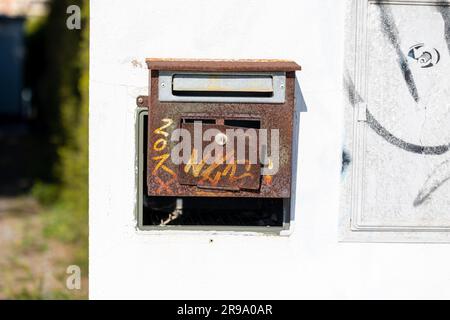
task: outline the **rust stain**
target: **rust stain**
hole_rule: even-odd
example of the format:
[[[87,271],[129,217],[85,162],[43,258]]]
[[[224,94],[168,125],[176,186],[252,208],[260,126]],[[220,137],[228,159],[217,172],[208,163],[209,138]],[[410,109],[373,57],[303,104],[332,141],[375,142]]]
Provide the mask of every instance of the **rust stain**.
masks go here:
[[[243,59],[235,60],[213,59],[203,59],[199,60],[193,59],[169,59],[149,58],[145,60],[149,69],[157,71],[159,70],[172,71],[218,71],[263,72],[292,72],[301,70],[301,67],[297,63],[288,60],[264,59]]]
[[[143,68],[143,64],[139,61],[137,59],[133,59],[132,61],[131,59],[131,63],[133,67],[138,68]]]

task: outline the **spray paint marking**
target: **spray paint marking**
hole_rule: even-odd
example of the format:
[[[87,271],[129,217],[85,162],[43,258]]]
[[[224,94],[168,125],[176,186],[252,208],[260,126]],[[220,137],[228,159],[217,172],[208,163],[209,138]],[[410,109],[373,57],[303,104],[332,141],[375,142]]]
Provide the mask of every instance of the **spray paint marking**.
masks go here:
[[[368,109],[366,113],[368,123],[372,130],[382,137],[388,142],[404,150],[415,153],[419,154],[430,155],[441,155],[448,152],[450,147],[450,144],[437,146],[425,146],[413,144],[409,143],[398,138],[391,133],[380,124],[372,115]]]
[[[383,29],[382,30],[386,37],[389,41],[395,50],[398,57],[398,62],[402,73],[409,91],[412,97],[416,103],[420,101],[418,90],[411,70],[409,66],[408,61],[400,46],[400,41],[399,32],[390,8],[380,3],[378,6],[380,11],[382,25]]]
[[[446,6],[438,6],[436,7],[438,11],[441,15],[444,22],[444,37],[447,44],[449,54],[450,52],[450,8],[447,4]]]
[[[163,125],[155,130],[154,129],[154,134],[164,136],[161,138],[156,140],[152,147],[154,151],[158,152],[162,152],[161,154],[153,157],[152,160],[156,162],[156,164],[152,172],[155,177],[155,181],[160,185],[156,191],[158,193],[166,191],[167,192],[171,192],[170,186],[176,182],[177,174],[167,166],[165,164],[171,155],[166,151],[167,147],[167,138],[169,137],[169,133],[165,130],[169,128],[174,123],[172,119],[162,119]],[[160,178],[159,173],[161,170],[167,173],[171,176],[169,180],[164,180]]]
[[[169,192],[170,194],[171,190],[170,186],[176,182],[176,178],[172,178],[166,182],[167,181],[163,181],[160,177],[156,176],[155,179],[155,180],[158,184],[158,188],[156,191],[156,193]]]
[[[236,177],[237,165],[235,162],[227,164],[223,171],[217,170],[223,163],[232,162],[230,161],[234,156],[234,152],[224,156],[211,164],[207,165],[207,163],[210,158],[209,156],[205,157],[197,164],[198,154],[198,150],[193,149],[189,162],[185,165],[184,170],[185,174],[190,174],[195,178],[200,178],[199,184],[210,183],[213,187],[217,186],[222,179],[226,178],[232,183],[248,177],[253,179],[253,175],[249,172],[251,169],[251,165],[247,159],[246,161],[245,170],[246,172]]]
[[[367,118],[367,122],[370,128],[389,143],[406,151],[419,154],[432,155],[442,155],[446,153],[450,150],[450,144],[438,146],[422,146],[409,143],[398,138],[391,133],[381,125],[367,109],[366,114]],[[450,181],[450,160],[447,160],[436,168],[426,181],[413,203],[414,207],[422,206],[432,195],[439,188],[446,182]],[[348,98],[353,107],[358,103],[363,102],[362,98],[356,90],[353,82],[348,72],[344,78],[344,83]]]
[[[402,149],[406,151],[419,154],[430,155],[441,155],[447,153],[450,149],[450,143],[442,145],[434,146],[426,146],[414,144],[405,141],[397,137],[381,125],[367,108],[366,113],[367,122],[370,128],[389,143]],[[353,107],[355,107],[357,103],[360,103],[364,101],[360,94],[355,90],[355,86],[351,78],[347,74],[344,79],[345,88],[347,92],[348,98]]]
[[[413,203],[414,207],[417,207],[425,203],[425,201],[431,197],[434,192],[438,189],[445,183],[450,180],[450,160],[446,160],[446,161],[439,165],[432,173],[428,178]]]

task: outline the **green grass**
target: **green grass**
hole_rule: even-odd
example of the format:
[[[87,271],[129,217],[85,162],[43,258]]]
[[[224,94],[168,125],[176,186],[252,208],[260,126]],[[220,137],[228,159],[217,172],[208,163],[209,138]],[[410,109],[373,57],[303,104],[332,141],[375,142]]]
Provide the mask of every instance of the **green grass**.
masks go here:
[[[16,293],[11,293],[11,299],[14,300],[68,300],[72,299],[72,295],[69,293],[64,291],[58,290],[53,291],[49,293],[42,293],[42,287],[39,287],[31,289],[23,289]]]

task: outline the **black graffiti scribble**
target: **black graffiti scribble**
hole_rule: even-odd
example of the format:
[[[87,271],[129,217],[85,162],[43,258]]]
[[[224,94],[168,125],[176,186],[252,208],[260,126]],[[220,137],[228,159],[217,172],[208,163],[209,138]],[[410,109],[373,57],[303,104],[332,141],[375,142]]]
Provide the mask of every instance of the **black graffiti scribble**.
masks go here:
[[[357,104],[364,102],[363,99],[357,91],[355,87],[355,85],[348,71],[348,70],[345,71],[344,80],[344,87],[348,97],[349,101],[354,108]]]
[[[351,157],[348,151],[347,150],[343,150],[342,155],[342,163],[341,174],[343,174],[346,170],[349,165],[350,165],[351,161]]]
[[[401,49],[399,42],[399,33],[397,29],[390,9],[378,2],[382,20],[383,28],[383,32],[395,49],[398,57],[398,61],[409,91],[416,103],[419,101],[419,94],[411,71],[409,67],[407,59]],[[367,108],[366,112],[367,122],[370,128],[389,143],[409,152],[428,155],[441,155],[449,151],[450,144],[437,146],[424,146],[409,143],[396,137],[381,125],[375,118]],[[447,160],[438,166],[428,178],[413,203],[414,207],[422,205],[437,190],[445,183],[450,181],[450,160]],[[344,84],[349,101],[354,108],[359,103],[365,102],[356,90],[351,77],[346,73],[344,80]],[[450,54],[450,7],[446,6],[437,6],[437,9],[441,15],[444,22],[444,36]],[[343,171],[344,168],[345,150],[343,156]]]
[[[416,103],[420,101],[418,90],[413,77],[412,72],[409,66],[407,58],[401,49],[400,44],[399,36],[399,32],[396,25],[391,11],[389,7],[382,4],[378,2],[383,30],[382,28],[384,34],[394,48],[397,54],[398,58],[398,62],[402,73],[409,91],[412,97]]]
[[[396,137],[383,127],[381,125],[372,115],[368,109],[366,112],[367,122],[372,129],[380,136],[388,142],[406,151],[422,154],[431,155],[441,155],[449,151],[450,145],[446,145],[430,147],[412,144],[406,142]],[[436,168],[426,181],[413,203],[414,207],[421,206],[426,200],[430,198],[435,191],[439,189],[442,185],[450,180],[450,160],[447,160]],[[347,71],[344,78],[344,84],[350,104],[354,107],[359,103],[363,102],[362,98],[355,88],[354,84]],[[344,172],[346,167],[349,163],[346,163],[347,151],[344,149],[342,159],[342,173]]]
[[[381,125],[367,109],[366,113],[367,121],[368,125],[379,135],[384,138],[387,142],[400,148],[407,151],[419,154],[430,155],[441,155],[449,151],[450,147],[450,144],[445,145],[433,146],[425,146],[414,144],[409,143],[396,137]]]
[[[450,55],[450,6],[437,6],[436,8],[441,15],[444,22],[444,37],[447,44],[448,50]]]
[[[442,186],[446,182],[450,181],[450,160],[446,160],[446,161],[439,165],[432,173],[428,178],[413,203],[414,207],[417,207],[423,204],[426,200],[430,198],[434,192]]]
[[[409,143],[397,137],[391,133],[381,125],[371,113],[367,108],[366,113],[367,122],[370,128],[389,143],[402,149],[406,151],[419,154],[430,155],[442,155],[450,150],[450,144],[434,146],[425,146]],[[351,78],[347,71],[344,79],[344,83],[345,89],[347,93],[348,99],[354,108],[358,103],[364,102],[363,98],[360,95],[355,88],[354,84]]]

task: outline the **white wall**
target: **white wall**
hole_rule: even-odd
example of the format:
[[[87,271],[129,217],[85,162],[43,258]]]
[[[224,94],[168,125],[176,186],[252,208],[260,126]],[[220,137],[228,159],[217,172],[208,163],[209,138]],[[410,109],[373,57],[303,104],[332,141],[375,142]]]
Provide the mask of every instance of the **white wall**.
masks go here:
[[[345,1],[327,0],[315,1],[243,0],[207,1],[91,0],[90,173],[90,298],[151,298],[155,299],[196,298],[270,299],[287,298],[450,298],[450,248],[445,245],[393,244],[338,244],[338,219],[342,134],[342,91]],[[304,67],[298,75],[308,111],[301,116],[299,144],[300,152],[295,231],[290,237],[278,237],[194,234],[149,235],[137,233],[134,215],[135,193],[134,161],[135,153],[135,97],[140,94],[146,94],[148,74],[144,61],[146,57],[203,58],[279,58],[295,60]]]

